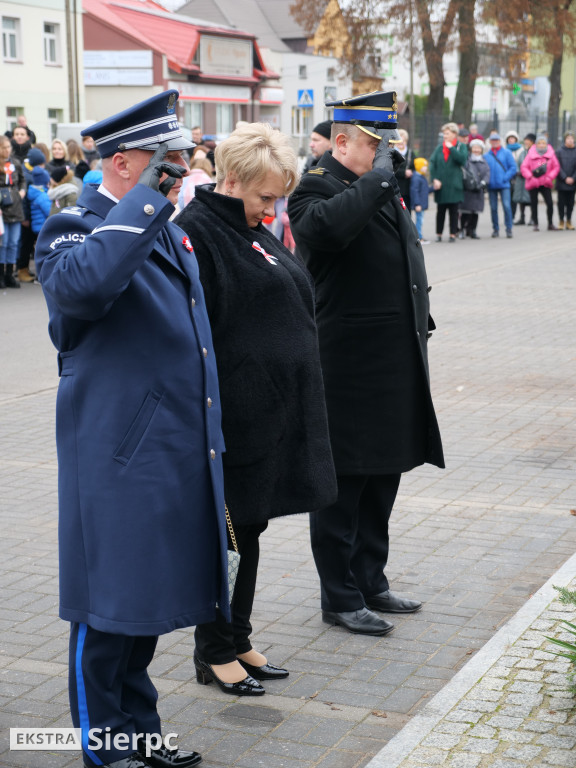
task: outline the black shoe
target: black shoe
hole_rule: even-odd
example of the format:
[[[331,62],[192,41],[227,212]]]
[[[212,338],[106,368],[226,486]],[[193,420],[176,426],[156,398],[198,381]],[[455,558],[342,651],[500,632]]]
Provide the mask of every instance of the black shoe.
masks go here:
[[[511,229],[507,229],[506,232],[506,237],[509,239],[511,239],[513,236],[512,230]]]
[[[436,242],[440,242],[442,241],[442,237],[440,236],[436,236]]]
[[[492,233],[491,237],[494,238],[498,238],[499,236],[499,232],[498,230],[494,230]]]
[[[521,219],[515,222],[514,223],[515,226],[519,226],[526,225],[525,219],[523,218],[521,218]]]
[[[282,679],[288,677],[289,673],[287,669],[280,668],[274,665],[267,663],[259,667],[250,664],[238,658],[239,663],[243,666],[250,676],[257,680],[267,680]]]
[[[479,239],[481,238],[477,235],[476,231],[474,231],[470,234],[470,238],[475,239]]]
[[[379,617],[367,608],[363,608],[355,611],[343,612],[338,612],[322,611],[322,618],[324,622],[333,625],[339,625],[353,633],[380,636],[386,635],[394,629],[394,625]]]
[[[136,752],[126,758],[102,765],[101,768],[149,768],[153,764],[149,763]],[[84,763],[85,768],[93,768],[93,766],[89,766],[85,761]]]
[[[194,664],[196,671],[196,678],[198,683],[206,685],[213,681],[218,685],[223,692],[233,695],[256,696],[265,695],[265,690],[254,678],[249,675],[241,681],[232,683],[227,683],[219,679],[209,664],[200,660],[195,651],[194,656]]]
[[[388,590],[377,595],[365,598],[368,607],[375,610],[392,613],[412,613],[418,611],[422,606],[422,602],[403,598]]]
[[[5,273],[4,280],[6,288],[20,288],[20,284],[18,280],[14,276],[14,264],[5,264]]]
[[[157,749],[151,749],[150,757],[146,757],[146,742],[142,740],[138,740],[138,751],[142,759],[146,761],[146,764],[154,768],[191,768],[201,762],[202,758],[200,754],[196,752],[191,752],[174,749],[169,749],[164,745]]]

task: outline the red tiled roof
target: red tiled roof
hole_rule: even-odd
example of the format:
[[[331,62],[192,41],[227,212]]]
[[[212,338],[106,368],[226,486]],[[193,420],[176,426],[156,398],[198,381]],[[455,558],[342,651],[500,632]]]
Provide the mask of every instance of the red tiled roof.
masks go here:
[[[199,74],[199,66],[192,62],[202,33],[245,39],[253,39],[254,49],[258,64],[254,69],[252,78],[237,78],[240,83],[255,83],[264,77],[278,77],[274,73],[266,69],[253,35],[229,28],[222,28],[210,25],[203,26],[168,11],[153,0],[83,0],[84,12],[117,29],[155,51],[166,54],[170,68],[178,73]]]

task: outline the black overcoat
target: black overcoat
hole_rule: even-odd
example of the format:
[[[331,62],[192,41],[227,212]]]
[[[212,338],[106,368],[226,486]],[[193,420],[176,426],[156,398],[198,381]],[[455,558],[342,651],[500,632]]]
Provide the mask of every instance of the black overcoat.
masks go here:
[[[383,474],[403,472],[425,462],[444,466],[441,441],[429,387],[427,352],[427,334],[434,326],[429,315],[428,285],[422,250],[414,224],[391,189],[382,189],[382,176],[374,170],[358,177],[326,153],[316,169],[305,175],[289,200],[288,210],[295,241],[316,282],[316,310],[332,447],[338,474]]]
[[[196,187],[196,196],[175,221],[190,236],[198,262],[215,346],[222,406],[222,426],[226,447],[223,459],[225,492],[233,523],[248,525],[287,514],[309,512],[333,503],[337,495],[335,472],[331,454],[314,312],[313,283],[302,262],[263,226],[248,228],[242,200],[215,193],[213,184]]]

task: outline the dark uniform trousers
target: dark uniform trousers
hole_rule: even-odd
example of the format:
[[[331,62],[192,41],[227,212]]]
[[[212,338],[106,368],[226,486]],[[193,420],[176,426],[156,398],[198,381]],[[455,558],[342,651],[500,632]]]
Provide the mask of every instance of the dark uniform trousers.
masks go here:
[[[196,626],[195,640],[198,657],[209,664],[225,664],[236,660],[237,655],[250,651],[252,646],[249,638],[252,632],[250,619],[253,607],[259,559],[259,536],[268,526],[267,522],[257,524],[247,525],[232,524],[240,556],[240,562],[231,605],[231,624],[226,621],[218,609],[216,621]]]
[[[152,660],[158,640],[157,636],[131,636],[112,634],[96,630],[86,624],[72,622],[71,627],[69,654],[69,680],[70,704],[74,728],[82,728],[82,742],[84,763],[88,765],[98,766],[126,758],[134,751],[132,744],[132,734],[161,734],[160,719],[156,710],[157,692],[148,674],[147,668]],[[127,734],[131,740],[125,749],[116,749],[113,744],[115,734]],[[93,744],[95,740],[89,740],[89,729],[101,729],[94,734],[103,741],[103,748],[96,750],[89,750],[89,743]]]
[[[384,572],[388,557],[389,547],[388,524],[400,482],[400,473],[374,476],[338,475],[338,500],[332,505],[310,515],[310,525],[312,550],[321,583],[321,606],[323,610],[338,612],[354,611],[365,607],[365,599],[388,590],[389,584]]]

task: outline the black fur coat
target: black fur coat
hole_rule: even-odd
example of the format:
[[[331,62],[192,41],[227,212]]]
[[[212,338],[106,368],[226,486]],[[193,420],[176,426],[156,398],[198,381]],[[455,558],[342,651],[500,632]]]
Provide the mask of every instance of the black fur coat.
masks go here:
[[[244,525],[261,522],[277,516],[313,511],[334,502],[337,492],[329,436],[314,314],[313,283],[303,264],[261,225],[252,229],[247,225],[242,201],[216,193],[213,185],[196,187],[196,196],[177,218],[176,223],[189,235],[198,261],[216,351],[222,409],[222,426],[226,447],[224,458],[225,494],[233,522]]]

